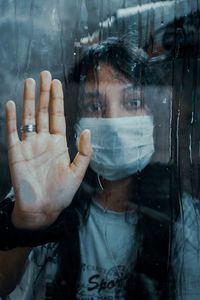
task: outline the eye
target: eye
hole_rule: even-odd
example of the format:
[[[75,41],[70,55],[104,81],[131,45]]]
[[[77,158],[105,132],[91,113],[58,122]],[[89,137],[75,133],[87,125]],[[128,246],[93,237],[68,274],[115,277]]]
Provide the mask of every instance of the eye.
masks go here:
[[[100,103],[94,103],[87,105],[87,108],[88,112],[98,112],[102,110],[102,104]]]
[[[124,104],[127,109],[137,109],[141,108],[142,101],[140,100],[142,99],[138,99],[132,98],[134,99],[130,99],[126,101],[125,102]]]
[[[102,111],[102,103],[98,102],[91,102],[83,104],[82,109],[83,112],[90,113],[97,113]]]

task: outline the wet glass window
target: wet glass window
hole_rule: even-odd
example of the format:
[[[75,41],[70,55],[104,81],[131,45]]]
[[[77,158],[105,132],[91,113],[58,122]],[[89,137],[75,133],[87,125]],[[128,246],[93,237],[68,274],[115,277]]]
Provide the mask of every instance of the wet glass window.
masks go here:
[[[153,299],[195,300],[200,298],[200,175],[200,121],[199,56],[200,4],[198,0],[50,0],[46,1],[32,0],[8,0],[0,3],[0,54],[1,58],[0,71],[0,171],[0,298],[13,300],[62,299],[94,300]]]

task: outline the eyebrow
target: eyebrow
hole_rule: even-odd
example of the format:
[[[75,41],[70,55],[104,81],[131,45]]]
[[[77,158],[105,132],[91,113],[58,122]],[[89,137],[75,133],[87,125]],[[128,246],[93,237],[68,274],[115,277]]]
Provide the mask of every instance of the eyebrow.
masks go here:
[[[101,98],[99,99],[103,98],[102,94],[98,92],[100,91],[98,90],[94,91],[96,92],[86,92],[84,93],[84,97],[89,99],[96,98]]]
[[[127,86],[123,88],[121,92],[123,93],[124,92],[131,90],[134,92],[139,93],[137,92],[142,93],[143,91],[143,89],[139,86],[135,86],[135,87],[131,84],[127,84]]]
[[[124,94],[122,93],[126,92],[131,91],[134,93],[140,93],[141,94],[142,93],[142,89],[137,86],[135,88],[132,84],[128,84],[127,86],[122,89],[120,93]]]
[[[127,84],[126,87],[125,87],[120,91],[122,92],[131,90],[135,90],[133,88],[133,85],[131,84]]]

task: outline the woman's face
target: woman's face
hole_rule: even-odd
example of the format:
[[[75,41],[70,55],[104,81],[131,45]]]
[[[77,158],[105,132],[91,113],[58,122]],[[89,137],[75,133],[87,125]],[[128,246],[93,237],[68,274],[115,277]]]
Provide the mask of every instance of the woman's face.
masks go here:
[[[121,73],[109,65],[105,63],[100,63],[96,71],[92,70],[88,72],[84,94],[81,100],[81,105],[82,117],[109,118],[114,118],[134,116],[145,115],[149,114],[148,108],[144,105],[144,94],[141,87],[134,87],[130,80],[128,79]]]
[[[93,150],[93,155],[90,163],[91,169],[108,181],[114,181],[127,178],[131,175],[143,169],[149,162],[154,151],[153,130],[153,119],[144,103],[144,94],[142,89],[132,84],[130,80],[125,77],[122,73],[118,72],[108,64],[100,63],[99,68],[94,71],[88,72],[85,88],[80,106],[82,110],[82,117],[76,127],[78,140],[82,131],[87,128],[91,131],[91,139]]]

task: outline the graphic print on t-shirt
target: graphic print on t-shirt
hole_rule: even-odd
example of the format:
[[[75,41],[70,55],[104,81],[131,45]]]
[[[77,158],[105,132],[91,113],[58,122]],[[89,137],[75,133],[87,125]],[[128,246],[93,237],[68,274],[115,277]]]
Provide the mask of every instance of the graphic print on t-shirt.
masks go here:
[[[137,250],[137,244],[135,240],[135,226],[137,222],[136,213],[131,213],[129,220],[125,219],[128,217],[126,213],[122,213],[105,210],[94,202],[91,206],[90,213],[87,223],[81,227],[79,232],[81,256],[81,275],[77,295],[77,300],[125,300],[127,279],[128,279],[135,262]]]
[[[86,264],[82,263],[81,267],[81,271],[83,276],[86,280],[80,286],[77,293],[77,299],[82,300],[94,300],[98,299],[111,300],[123,300],[125,296],[124,292],[126,287],[127,281],[129,274],[128,270],[126,266],[121,265],[108,269],[96,266]],[[88,276],[89,273],[92,276]]]

